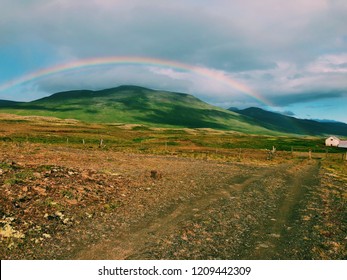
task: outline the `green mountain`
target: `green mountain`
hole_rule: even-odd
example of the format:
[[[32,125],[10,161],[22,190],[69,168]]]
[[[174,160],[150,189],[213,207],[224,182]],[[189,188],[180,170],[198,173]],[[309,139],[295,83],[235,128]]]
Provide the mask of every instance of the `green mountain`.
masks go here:
[[[252,107],[243,110],[239,110],[235,108],[229,108],[230,111],[236,112],[249,118],[256,124],[265,128],[276,131],[284,133],[296,134],[305,135],[322,135],[326,134],[335,135],[347,136],[347,124],[339,122],[331,121],[327,121],[321,122],[313,120],[300,119],[293,117],[283,115],[279,113],[271,112],[256,107]]]
[[[87,122],[106,123],[126,123],[143,124],[158,127],[214,128],[215,129],[227,129],[246,133],[265,134],[276,134],[276,133],[255,124],[252,120],[237,113],[210,105],[188,94],[163,91],[158,91],[135,86],[119,86],[121,87],[97,91],[81,90],[62,92],[34,101],[28,102],[18,102],[0,101],[0,113],[3,112],[25,115],[52,116],[62,118],[72,118]]]

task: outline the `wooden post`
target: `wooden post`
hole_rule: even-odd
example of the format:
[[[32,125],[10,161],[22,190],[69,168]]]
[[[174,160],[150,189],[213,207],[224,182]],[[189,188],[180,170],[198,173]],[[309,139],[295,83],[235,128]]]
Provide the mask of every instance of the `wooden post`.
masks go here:
[[[103,146],[103,139],[100,139],[100,142],[99,147],[102,148]]]
[[[309,150],[309,153],[308,153],[310,161],[312,158],[312,152],[310,148]]]
[[[85,145],[85,139],[82,140],[83,145]]]
[[[69,139],[67,137],[66,141],[68,145],[69,142]]]

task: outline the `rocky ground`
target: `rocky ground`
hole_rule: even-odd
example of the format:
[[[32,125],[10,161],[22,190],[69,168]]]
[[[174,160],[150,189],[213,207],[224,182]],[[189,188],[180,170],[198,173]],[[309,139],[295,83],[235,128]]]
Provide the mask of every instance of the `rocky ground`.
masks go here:
[[[131,154],[93,149],[86,149],[38,144],[17,145],[12,143],[1,143],[0,148],[0,259],[343,259],[347,258],[346,237],[346,181],[339,174],[315,161],[292,159],[257,162],[226,162],[165,156]]]

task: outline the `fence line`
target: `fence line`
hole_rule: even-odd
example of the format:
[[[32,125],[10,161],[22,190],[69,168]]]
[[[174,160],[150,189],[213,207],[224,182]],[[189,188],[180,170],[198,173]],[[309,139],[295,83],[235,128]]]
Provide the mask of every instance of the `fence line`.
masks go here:
[[[240,149],[227,150],[205,149],[192,150],[186,149],[177,149],[169,151],[167,149],[164,154],[178,155],[178,154],[182,155],[186,154],[194,157],[201,158],[226,157],[234,158],[239,160],[246,159],[264,159],[271,160],[277,157],[282,158],[282,157],[289,158],[287,157],[296,158],[306,158],[310,160],[315,159],[321,159],[326,158],[346,160],[347,162],[347,152],[340,153],[336,152],[335,153],[321,152],[315,152],[311,149],[307,148],[305,149],[301,149],[297,152],[295,148],[290,151],[281,151],[262,149]]]
[[[343,150],[339,151],[336,149],[331,150],[330,147],[322,148],[296,147],[292,146],[290,151],[285,151],[277,150],[272,146],[272,150],[266,149],[236,148],[231,149],[219,148],[202,148],[198,147],[194,148],[188,148],[173,146],[169,146],[166,141],[164,146],[147,144],[143,143],[139,146],[127,143],[121,144],[110,143],[109,145],[105,145],[104,139],[99,139],[98,143],[93,139],[92,143],[81,138],[80,143],[82,147],[86,147],[87,143],[99,148],[104,148],[128,152],[138,152],[158,154],[185,155],[203,159],[216,158],[227,158],[240,161],[244,159],[252,159],[271,160],[277,157],[288,157],[297,158],[318,159],[326,158],[347,160],[347,153]],[[68,138],[65,138],[66,145],[72,146],[78,144]],[[21,140],[16,144],[23,144],[29,142],[28,135]],[[10,142],[17,143],[13,139],[9,138]],[[60,145],[64,143],[56,143]],[[7,142],[6,139],[2,142]]]

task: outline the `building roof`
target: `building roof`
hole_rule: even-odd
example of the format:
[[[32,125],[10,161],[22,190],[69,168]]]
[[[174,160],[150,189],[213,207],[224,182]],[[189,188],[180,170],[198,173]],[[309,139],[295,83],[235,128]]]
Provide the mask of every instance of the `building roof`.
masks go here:
[[[326,139],[328,139],[332,138],[336,140],[340,140],[339,141],[341,140],[337,137],[335,136],[331,136]]]

